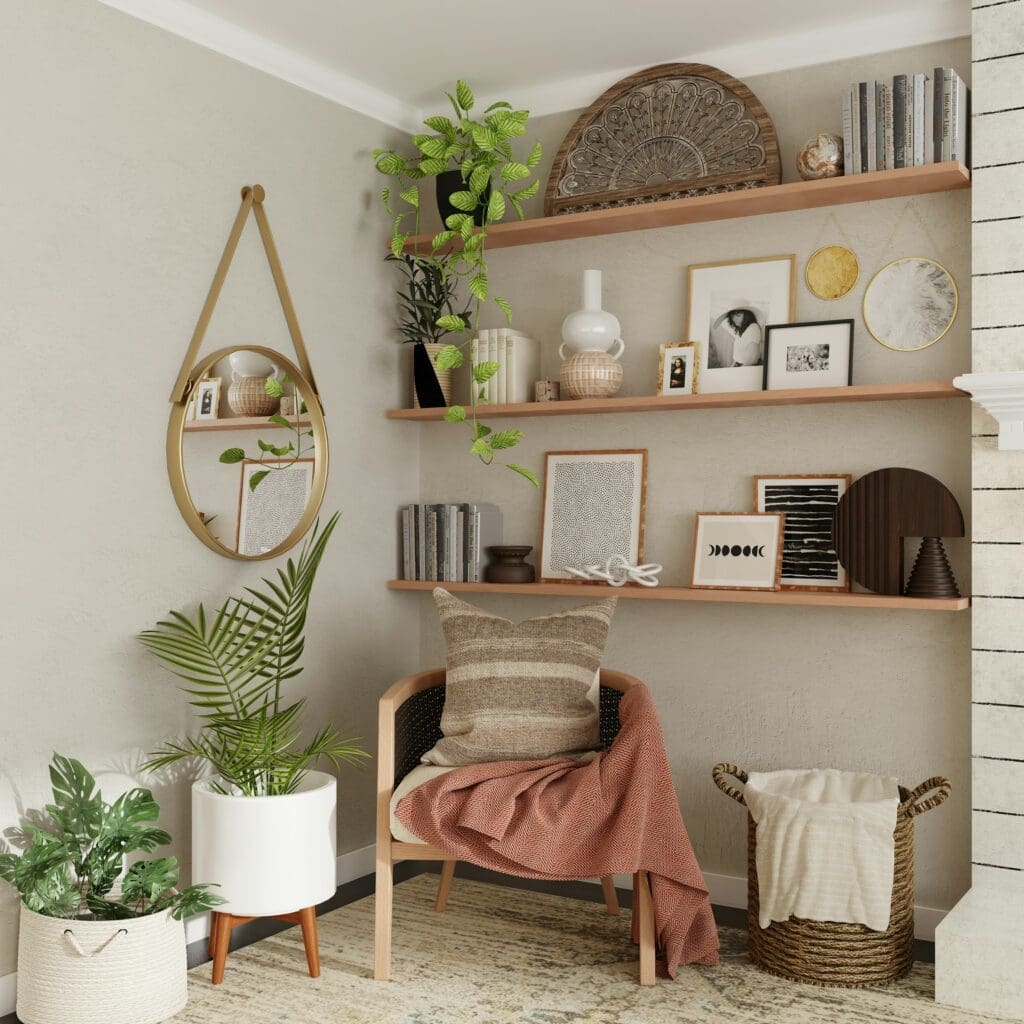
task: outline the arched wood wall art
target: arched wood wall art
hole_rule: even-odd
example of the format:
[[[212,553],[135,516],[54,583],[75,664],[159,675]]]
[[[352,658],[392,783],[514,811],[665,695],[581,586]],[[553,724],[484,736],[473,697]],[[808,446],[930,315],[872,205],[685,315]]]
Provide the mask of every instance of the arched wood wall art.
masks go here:
[[[941,482],[926,473],[906,468],[886,468],[869,473],[855,482],[840,499],[833,522],[833,543],[840,561],[852,579],[875,593],[931,598],[960,596],[955,579],[946,559],[941,537],[964,537],[965,530],[962,512],[954,496]],[[905,537],[923,537],[922,543],[908,584],[904,587],[904,541]]]
[[[625,78],[602,94],[577,120],[557,151],[547,187],[544,212],[547,216],[713,194],[781,183],[781,172],[777,139],[773,123],[757,97],[742,82],[715,68],[700,64],[673,63],[655,66]]]

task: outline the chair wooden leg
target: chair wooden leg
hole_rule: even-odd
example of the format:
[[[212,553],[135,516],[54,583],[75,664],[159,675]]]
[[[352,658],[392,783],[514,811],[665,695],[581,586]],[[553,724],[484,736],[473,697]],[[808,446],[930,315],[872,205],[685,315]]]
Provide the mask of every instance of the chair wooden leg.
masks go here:
[[[637,875],[636,887],[639,898],[638,906],[640,951],[640,985],[645,986],[652,986],[656,984],[655,961],[655,924],[652,897],[647,872],[641,871]]]
[[[601,882],[603,894],[608,914],[612,916],[619,916],[620,910],[613,878],[611,875],[601,876]]]
[[[209,939],[208,940],[208,957],[212,960],[215,953],[215,939],[217,932],[217,924],[220,914],[216,911],[211,911]]]
[[[227,913],[218,913],[217,918],[213,944],[213,955],[212,984],[217,985],[222,984],[230,944],[232,927],[232,916]]]
[[[316,915],[315,907],[311,906],[299,911],[299,922],[301,927],[310,977],[317,979],[320,975],[320,964]]]
[[[437,896],[435,904],[435,911],[441,913],[445,911],[454,876],[457,860],[451,859],[443,862]]]
[[[374,976],[375,980],[390,980],[392,919],[393,893],[393,879],[390,849],[381,850],[382,845],[378,840],[376,870]]]

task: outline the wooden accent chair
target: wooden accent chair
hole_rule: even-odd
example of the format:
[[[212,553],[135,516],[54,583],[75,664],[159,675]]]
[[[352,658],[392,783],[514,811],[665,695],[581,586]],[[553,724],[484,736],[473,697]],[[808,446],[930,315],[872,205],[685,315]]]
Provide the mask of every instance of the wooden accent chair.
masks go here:
[[[443,861],[435,911],[444,912],[457,863],[440,849],[426,844],[399,841],[392,835],[390,807],[394,787],[420,763],[420,759],[441,737],[440,721],[445,699],[445,670],[435,669],[406,677],[393,685],[379,701],[379,721],[376,854],[375,938],[374,978],[387,981],[390,977],[394,862],[405,860]],[[640,951],[640,985],[655,985],[655,928],[650,886],[646,871],[634,873],[634,899],[638,900]],[[623,693],[640,682],[634,677],[603,668],[600,673],[600,744],[607,748],[621,728],[617,709]],[[619,908],[611,875],[600,879],[608,913],[617,916]]]

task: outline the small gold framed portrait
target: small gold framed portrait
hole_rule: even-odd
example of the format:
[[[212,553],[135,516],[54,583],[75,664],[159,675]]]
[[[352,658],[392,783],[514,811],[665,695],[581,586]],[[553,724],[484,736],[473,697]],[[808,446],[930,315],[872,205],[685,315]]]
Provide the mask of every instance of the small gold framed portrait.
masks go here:
[[[692,394],[697,393],[697,380],[699,372],[699,352],[700,346],[698,342],[689,341],[676,343],[662,344],[660,348],[657,389],[657,396]]]

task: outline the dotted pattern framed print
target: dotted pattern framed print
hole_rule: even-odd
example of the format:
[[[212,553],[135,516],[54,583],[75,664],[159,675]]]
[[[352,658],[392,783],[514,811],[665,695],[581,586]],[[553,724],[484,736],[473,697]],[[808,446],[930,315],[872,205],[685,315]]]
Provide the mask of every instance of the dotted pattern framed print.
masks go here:
[[[541,580],[583,583],[566,570],[606,562],[612,555],[622,555],[632,564],[643,562],[647,450],[600,450],[546,453],[540,572]]]
[[[306,508],[311,491],[314,469],[314,459],[283,460],[273,459],[261,461],[247,461],[241,464],[241,477],[236,546],[240,554],[258,556],[276,548],[291,534]],[[284,467],[272,472],[254,489],[249,484],[253,474],[274,465]]]

